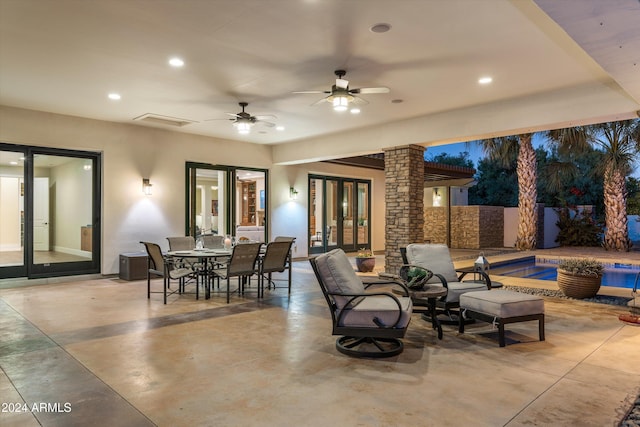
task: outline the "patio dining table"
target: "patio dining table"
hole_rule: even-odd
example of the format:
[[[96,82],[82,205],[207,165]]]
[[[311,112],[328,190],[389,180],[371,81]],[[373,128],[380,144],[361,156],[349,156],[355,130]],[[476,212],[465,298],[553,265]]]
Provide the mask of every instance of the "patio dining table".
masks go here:
[[[180,250],[167,252],[166,255],[175,259],[183,259],[187,258],[196,259],[201,266],[197,271],[197,287],[204,283],[205,287],[205,299],[210,299],[210,289],[208,285],[209,273],[215,262],[219,259],[231,256],[233,250],[224,248],[208,249],[204,249]]]

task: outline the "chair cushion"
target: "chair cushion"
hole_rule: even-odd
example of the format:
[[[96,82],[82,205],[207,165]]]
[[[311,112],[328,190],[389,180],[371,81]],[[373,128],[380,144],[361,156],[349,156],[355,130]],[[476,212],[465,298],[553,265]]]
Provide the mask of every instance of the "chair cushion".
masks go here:
[[[444,276],[447,282],[458,282],[458,276],[451,258],[449,248],[444,244],[409,244],[406,249],[406,253],[409,264],[420,266],[440,275]],[[427,283],[441,283],[437,276],[434,275]]]
[[[484,291],[466,293],[460,296],[460,305],[461,309],[466,309],[491,315],[500,318],[505,318],[544,313],[544,301],[541,297],[507,290],[486,290]]]
[[[375,317],[385,325],[390,326],[395,325],[398,320],[398,306],[391,297],[383,296],[372,296],[363,298],[353,309],[346,310],[344,316],[341,318],[339,326],[360,327],[378,327],[374,321]],[[411,299],[407,297],[397,297],[401,305],[400,321],[397,323],[396,328],[405,328],[409,323],[413,307]]]
[[[327,253],[321,255],[316,258],[316,264],[328,292],[333,293],[360,294],[365,292],[364,286],[361,280],[356,274],[354,269],[346,255],[342,249],[335,249]],[[342,297],[336,296],[335,300],[339,308],[345,305],[352,297]]]
[[[448,282],[448,292],[446,298],[446,302],[459,302],[461,295],[465,293],[470,292],[487,291],[487,285],[483,283],[479,282],[460,282],[457,281],[453,282]]]

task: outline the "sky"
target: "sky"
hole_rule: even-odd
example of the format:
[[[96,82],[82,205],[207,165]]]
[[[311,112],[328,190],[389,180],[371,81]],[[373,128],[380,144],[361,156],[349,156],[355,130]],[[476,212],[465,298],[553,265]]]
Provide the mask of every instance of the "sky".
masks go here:
[[[456,143],[454,144],[443,145],[435,147],[427,147],[425,154],[425,159],[429,159],[431,157],[442,153],[446,153],[450,155],[455,156],[465,151],[469,152],[469,158],[474,162],[474,168],[477,168],[478,159],[485,157],[485,155],[479,145],[474,143],[467,144],[465,143]],[[544,141],[540,138],[534,135],[533,143],[535,148],[542,146],[546,149]],[[636,162],[636,168],[631,176],[640,179],[640,166],[639,162]]]
[[[444,153],[452,156],[456,156],[465,151],[469,152],[469,157],[474,163],[474,167],[477,167],[477,163],[479,159],[485,156],[479,146],[473,143],[468,144],[464,143],[454,143],[456,144],[451,144],[434,147],[428,147],[425,152],[425,159],[428,159],[434,156]]]

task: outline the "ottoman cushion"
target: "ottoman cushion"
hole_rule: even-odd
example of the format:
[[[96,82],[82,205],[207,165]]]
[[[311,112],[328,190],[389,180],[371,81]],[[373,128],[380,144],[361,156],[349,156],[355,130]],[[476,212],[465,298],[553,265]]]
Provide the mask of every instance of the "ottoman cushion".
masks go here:
[[[468,309],[478,312],[492,315],[499,318],[506,318],[544,313],[544,300],[538,296],[505,290],[488,290],[464,293],[460,297],[460,305],[461,309]]]

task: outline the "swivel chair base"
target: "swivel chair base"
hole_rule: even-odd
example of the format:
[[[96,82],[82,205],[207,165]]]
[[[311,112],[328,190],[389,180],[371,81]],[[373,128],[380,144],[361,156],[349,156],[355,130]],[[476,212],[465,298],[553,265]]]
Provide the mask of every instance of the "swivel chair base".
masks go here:
[[[392,338],[355,337],[345,336],[336,339],[336,349],[342,353],[354,357],[382,358],[395,356],[399,354],[403,351],[403,343],[400,339]]]

